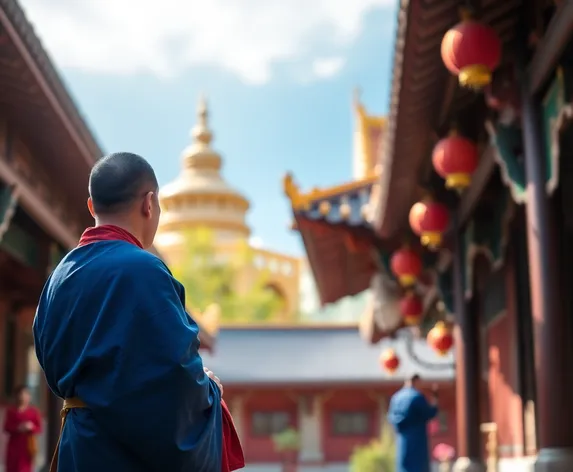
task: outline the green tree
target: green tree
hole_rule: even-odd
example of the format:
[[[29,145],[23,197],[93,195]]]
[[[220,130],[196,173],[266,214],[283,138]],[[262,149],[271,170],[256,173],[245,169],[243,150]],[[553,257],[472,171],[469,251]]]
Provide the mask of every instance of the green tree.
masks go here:
[[[275,450],[281,454],[283,463],[283,472],[296,471],[297,456],[300,449],[300,434],[296,429],[290,428],[272,436],[272,438]]]
[[[214,303],[218,304],[221,310],[221,321],[242,323],[270,321],[281,312],[283,302],[276,292],[268,287],[266,274],[261,273],[258,279],[248,290],[238,293],[235,289],[242,268],[252,263],[253,253],[246,243],[239,245],[234,253],[223,253],[217,250],[213,232],[205,228],[201,228],[188,232],[184,235],[185,241],[183,253],[178,261],[173,261],[171,267],[175,277],[185,286],[187,302],[191,309],[203,311],[210,305]]]
[[[389,424],[385,423],[382,426],[382,434],[380,439],[375,440],[364,446],[360,446],[355,449],[350,459],[351,472],[395,472],[395,440],[393,432]]]

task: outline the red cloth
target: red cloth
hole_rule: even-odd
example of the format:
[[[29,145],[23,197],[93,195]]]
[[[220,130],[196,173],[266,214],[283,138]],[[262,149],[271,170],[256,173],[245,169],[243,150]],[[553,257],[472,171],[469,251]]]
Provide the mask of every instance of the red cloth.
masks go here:
[[[102,241],[119,240],[131,243],[143,249],[143,247],[139,240],[129,232],[122,228],[114,225],[102,225],[100,226],[87,228],[83,233],[78,244],[79,247],[92,243]]]
[[[245,467],[245,462],[241,444],[230,412],[224,400],[221,401],[222,411],[223,448],[222,451],[222,472],[231,472]]]
[[[5,472],[32,472],[33,468],[33,457],[31,457],[29,449],[29,436],[40,434],[42,427],[41,417],[39,411],[31,406],[21,411],[16,407],[7,408],[4,426],[4,430],[9,436],[6,452]],[[19,427],[26,422],[32,423],[33,429],[29,432],[23,432],[19,431]]]
[[[225,402],[221,400],[222,414],[222,465],[221,472],[231,472],[243,468],[245,464],[242,448],[231,414]],[[119,240],[131,243],[143,249],[141,243],[132,234],[120,227],[113,225],[102,225],[95,227],[87,228],[82,235],[79,242],[78,247],[100,241]],[[16,472],[29,472],[24,470]]]

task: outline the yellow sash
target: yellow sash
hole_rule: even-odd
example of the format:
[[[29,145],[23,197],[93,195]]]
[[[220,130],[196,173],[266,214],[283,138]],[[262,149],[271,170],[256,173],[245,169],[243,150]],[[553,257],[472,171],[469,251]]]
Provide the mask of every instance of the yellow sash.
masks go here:
[[[60,435],[54,452],[49,471],[52,472],[57,472],[58,466],[58,460],[59,448],[61,437],[66,420],[67,415],[70,410],[76,408],[87,408],[87,405],[80,399],[76,397],[73,398],[65,399],[61,413],[61,426]]]

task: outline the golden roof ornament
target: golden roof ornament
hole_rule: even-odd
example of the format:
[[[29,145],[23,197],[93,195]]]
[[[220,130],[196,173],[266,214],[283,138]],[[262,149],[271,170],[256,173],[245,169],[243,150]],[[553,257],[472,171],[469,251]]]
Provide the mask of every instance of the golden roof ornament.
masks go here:
[[[208,119],[209,115],[208,106],[207,100],[205,95],[201,94],[198,105],[197,110],[197,118],[198,118],[196,126],[192,129],[192,133],[191,133],[195,143],[203,145],[208,148],[212,141],[213,137],[212,133],[209,128],[208,123]]]
[[[211,148],[211,143],[213,139],[213,134],[210,129],[208,121],[209,115],[207,100],[205,95],[201,95],[199,101],[197,109],[197,123],[191,130],[192,143],[183,151],[183,167],[187,169],[208,169],[217,171],[221,169],[222,161],[221,156]]]

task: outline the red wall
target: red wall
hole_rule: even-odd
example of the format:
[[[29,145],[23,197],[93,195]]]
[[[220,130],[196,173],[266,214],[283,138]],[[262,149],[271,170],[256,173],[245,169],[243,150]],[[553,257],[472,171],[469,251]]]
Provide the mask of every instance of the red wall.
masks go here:
[[[505,268],[507,280],[506,310],[495,318],[487,327],[487,347],[488,377],[489,421],[497,423],[499,450],[501,457],[521,456],[523,447],[523,410],[521,398],[519,394],[517,352],[517,309],[513,292],[512,269],[510,265]]]
[[[244,433],[241,439],[245,453],[245,458],[248,463],[265,462],[275,462],[280,461],[280,456],[275,451],[273,446],[272,437],[263,438],[252,435],[251,417],[253,412],[258,411],[288,411],[291,416],[291,426],[296,429],[297,425],[297,420],[298,410],[295,396],[291,393],[284,390],[262,390],[249,395],[245,398],[243,425]]]
[[[455,388],[453,384],[448,388],[440,388],[439,395],[439,412],[445,416],[445,428],[438,430],[438,421],[437,419],[429,424],[430,452],[432,453],[434,447],[440,443],[444,443],[453,446],[456,450],[457,442],[457,428],[456,409]],[[430,391],[425,391],[426,395],[430,396]]]
[[[343,387],[337,388],[315,388],[311,391],[307,388],[259,389],[226,387],[225,397],[228,404],[232,403],[233,396],[240,395],[244,398],[244,407],[242,421],[243,434],[241,438],[246,457],[247,463],[259,463],[280,462],[281,458],[274,450],[272,439],[256,437],[252,434],[251,423],[252,414],[257,411],[290,411],[292,426],[296,428],[298,411],[297,402],[301,395],[308,397],[309,393],[324,396],[322,415],[322,449],[324,456],[324,463],[347,462],[355,447],[379,437],[382,417],[379,399],[384,396],[387,402],[399,386],[371,387],[358,386],[354,388]],[[431,448],[440,443],[446,443],[456,447],[455,391],[453,383],[440,387],[440,409],[446,413],[447,427],[444,431],[433,432],[434,428],[429,427]],[[340,437],[332,434],[332,414],[336,411],[359,412],[367,411],[371,420],[368,434],[362,437]]]
[[[380,418],[381,414],[379,405],[372,393],[368,394],[365,390],[351,390],[349,391],[339,390],[333,392],[330,397],[323,403],[323,415],[322,430],[324,458],[325,462],[343,462],[347,461],[355,447],[359,445],[366,444],[379,435],[380,429]],[[357,411],[369,413],[370,421],[368,434],[361,437],[353,436],[347,437],[332,435],[332,413],[337,412],[352,412]]]

